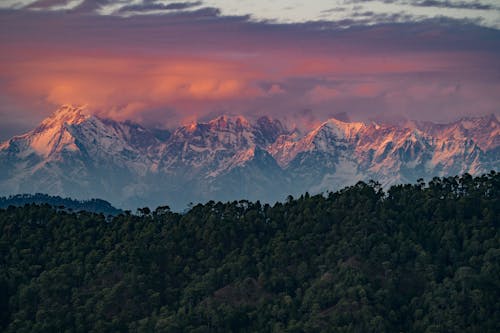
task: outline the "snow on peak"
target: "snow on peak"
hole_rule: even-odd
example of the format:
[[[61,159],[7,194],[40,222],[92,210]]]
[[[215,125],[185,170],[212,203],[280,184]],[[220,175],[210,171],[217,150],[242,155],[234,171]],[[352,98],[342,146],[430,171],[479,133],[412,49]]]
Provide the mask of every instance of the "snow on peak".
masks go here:
[[[498,168],[498,148],[500,144],[500,127],[496,116],[466,119],[448,124],[416,122],[408,125],[396,124],[348,122],[336,119],[330,119],[309,132],[301,133],[297,130],[288,131],[279,121],[268,117],[262,117],[250,123],[244,117],[222,116],[207,122],[194,123],[176,129],[159,141],[152,130],[130,122],[117,122],[87,115],[84,107],[66,106],[62,107],[31,132],[13,138],[0,146],[0,162],[9,180],[0,184],[0,189],[10,185],[15,193],[21,184],[33,184],[33,191],[45,190],[47,184],[56,183],[57,191],[72,187],[88,191],[87,183],[94,186],[99,195],[102,184],[112,184],[110,195],[123,199],[145,196],[149,193],[176,193],[181,189],[205,199],[205,195],[235,190],[232,185],[265,192],[292,192],[298,189],[324,190],[346,185],[357,179],[376,179],[388,185],[422,176],[470,172],[476,173]]]
[[[88,115],[84,114],[85,106],[80,106],[64,105],[43,121],[34,131],[24,136],[30,141],[30,145],[33,150],[40,155],[48,156],[55,151],[62,150],[69,150],[74,151],[78,149],[76,145],[73,137],[66,127],[68,125],[78,125],[89,119]]]
[[[234,168],[242,166],[249,161],[251,161],[255,156],[257,147],[253,146],[245,149],[238,151],[230,158],[220,161],[221,162],[216,169],[208,173],[207,177],[215,177]]]
[[[349,139],[354,137],[359,131],[365,127],[365,124],[360,122],[346,122],[333,118],[331,118],[322,124],[318,127],[317,131],[326,130],[333,134],[340,139]]]
[[[86,113],[86,107],[84,106],[63,105],[57,110],[49,117],[44,120],[41,125],[43,127],[62,126],[65,124],[73,125],[76,124],[80,124],[90,117],[84,113]]]
[[[74,139],[66,125],[78,125],[90,118],[85,112],[85,106],[81,106],[63,105],[51,115],[40,123],[34,130],[22,135],[14,137],[10,140],[5,142],[0,146],[0,150],[8,149],[12,145],[19,147],[24,147],[24,154],[30,154],[34,152],[39,155],[47,157],[56,151],[74,151],[78,149]]]
[[[202,133],[213,132],[211,133],[224,132],[231,132],[236,133],[247,132],[251,131],[252,126],[249,121],[242,116],[232,116],[222,115],[207,122],[193,122],[189,124],[182,126],[176,130],[174,134],[178,136],[185,137],[199,136],[201,132]]]
[[[436,124],[430,123],[425,130],[433,134],[434,136],[443,141],[461,141],[472,140],[484,151],[495,149],[500,146],[500,124],[497,118],[494,114],[480,117],[466,117],[449,124]]]

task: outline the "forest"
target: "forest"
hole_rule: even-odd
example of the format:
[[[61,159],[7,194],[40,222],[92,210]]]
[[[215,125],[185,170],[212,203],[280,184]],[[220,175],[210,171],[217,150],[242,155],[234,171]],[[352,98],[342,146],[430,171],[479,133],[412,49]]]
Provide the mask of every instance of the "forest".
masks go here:
[[[112,206],[109,202],[100,199],[82,200],[77,200],[69,198],[63,198],[59,196],[52,196],[40,193],[34,194],[19,194],[6,197],[0,197],[0,208],[6,208],[10,206],[23,206],[27,204],[48,204],[60,210],[74,211],[78,211],[82,210],[97,213],[102,213],[106,215],[117,215],[124,212],[123,211]]]
[[[114,217],[83,211],[72,211],[34,204],[0,209],[0,331],[9,332],[500,332],[500,173],[492,171],[476,178],[468,174],[394,186],[385,191],[377,182],[361,182],[336,192],[287,198],[285,202],[272,205],[246,201],[216,202],[195,205],[182,214],[173,212],[165,205],[152,210],[145,206],[133,214],[127,211]]]

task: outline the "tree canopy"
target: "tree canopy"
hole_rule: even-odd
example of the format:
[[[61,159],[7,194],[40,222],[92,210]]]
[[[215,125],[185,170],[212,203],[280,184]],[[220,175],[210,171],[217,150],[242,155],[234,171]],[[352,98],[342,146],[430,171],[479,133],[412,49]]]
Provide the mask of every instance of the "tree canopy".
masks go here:
[[[486,175],[436,178],[429,182],[394,186],[385,193],[376,182],[363,183],[326,195],[306,195],[272,206],[250,201],[216,202],[196,205],[184,214],[173,213],[167,205],[151,210],[146,207],[139,209],[137,214],[121,214],[111,219],[101,214],[60,210],[47,205],[30,205],[0,209],[0,330],[8,332],[152,332],[498,332],[500,328],[500,174],[493,171]]]

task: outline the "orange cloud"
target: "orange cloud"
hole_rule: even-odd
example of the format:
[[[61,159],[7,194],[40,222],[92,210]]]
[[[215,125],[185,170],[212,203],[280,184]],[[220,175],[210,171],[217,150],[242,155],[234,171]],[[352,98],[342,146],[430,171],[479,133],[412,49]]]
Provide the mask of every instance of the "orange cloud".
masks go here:
[[[143,108],[168,105],[173,106],[187,102],[196,102],[251,98],[265,95],[265,92],[255,83],[263,74],[240,63],[205,59],[157,58],[133,58],[101,57],[97,59],[79,57],[31,61],[9,68],[5,68],[13,83],[9,86],[10,92],[19,96],[28,95],[35,95],[53,104],[87,104],[95,109],[105,110],[117,116],[116,107],[120,106],[125,114],[139,111]]]
[[[163,122],[173,125],[181,121],[211,117],[223,112],[274,116],[308,124],[312,123],[311,119],[324,119],[335,113],[346,112],[354,119],[366,119],[379,114],[406,114],[431,119],[442,119],[441,115],[459,115],[498,112],[500,95],[498,85],[500,39],[495,31],[462,24],[404,24],[340,29],[320,21],[301,24],[275,24],[271,22],[258,22],[244,17],[159,15],[124,17],[46,13],[38,11],[18,12],[4,11],[0,16],[2,27],[0,35],[0,96],[4,128],[7,123],[19,122],[19,117],[40,119],[61,103],[88,104],[94,112],[117,119],[130,119],[156,125]]]
[[[285,91],[281,85],[279,84],[272,84],[272,85],[267,92],[269,96],[270,95],[277,95],[285,93]]]
[[[98,114],[120,120],[130,119],[141,121],[145,117],[155,121],[182,122],[198,119],[204,115],[222,112],[269,114],[276,116],[310,108],[319,114],[328,115],[337,110],[350,112],[355,108],[371,112],[374,100],[379,99],[377,108],[410,109],[415,100],[425,102],[430,98],[438,99],[448,96],[450,101],[456,100],[450,87],[432,87],[425,84],[401,84],[401,77],[418,83],[422,73],[455,74],[460,67],[460,74],[470,79],[476,68],[465,68],[462,64],[471,62],[471,55],[440,52],[424,52],[416,54],[401,53],[392,58],[381,54],[333,54],[329,56],[312,52],[293,52],[277,49],[267,52],[263,51],[246,57],[235,56],[231,53],[201,53],[197,56],[166,53],[152,55],[136,54],[118,55],[114,52],[103,50],[100,55],[46,52],[33,56],[13,57],[18,54],[13,51],[0,65],[4,94],[17,100],[33,103],[27,109],[43,106],[53,110],[55,105],[66,104],[86,104]],[[491,110],[495,100],[483,107]]]
[[[354,93],[353,95],[360,97],[374,97],[381,93],[385,87],[381,84],[371,83],[364,83],[357,85],[354,89]]]
[[[404,53],[392,56],[391,55],[369,54],[340,54],[332,56],[316,56],[288,57],[281,58],[281,61],[288,61],[289,65],[284,73],[290,76],[311,76],[326,77],[347,75],[351,75],[403,74],[407,73],[455,70],[465,62],[473,60],[473,56],[466,54],[459,54],[451,52],[432,52],[418,54]]]
[[[364,83],[354,83],[346,82],[348,83],[339,84],[335,87],[331,87],[323,85],[317,85],[307,93],[308,100],[313,103],[321,103],[329,101],[336,98],[346,98],[355,97],[359,98],[374,97],[380,94],[383,90],[388,88],[387,84],[370,82]]]
[[[321,85],[317,85],[307,93],[308,100],[313,103],[321,103],[332,99],[338,96],[340,92],[336,89]]]

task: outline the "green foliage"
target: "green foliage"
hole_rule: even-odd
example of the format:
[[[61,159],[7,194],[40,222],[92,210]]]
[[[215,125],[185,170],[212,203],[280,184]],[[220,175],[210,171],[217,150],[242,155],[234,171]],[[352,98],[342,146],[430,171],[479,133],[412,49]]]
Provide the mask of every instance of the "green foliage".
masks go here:
[[[59,196],[52,196],[45,194],[37,193],[35,194],[24,194],[12,195],[8,197],[0,197],[0,208],[6,208],[10,206],[23,206],[27,204],[48,204],[60,210],[73,211],[84,211],[97,213],[101,213],[107,216],[110,215],[115,216],[123,212],[121,210],[114,207],[108,202],[100,199],[85,200],[81,201],[68,198],[62,198]]]
[[[146,207],[139,209],[137,215],[121,214],[111,220],[102,214],[61,211],[46,205],[28,205],[19,208],[11,207],[0,211],[0,330],[7,332],[301,332],[497,332],[500,328],[500,174],[493,172],[477,178],[469,176],[433,179],[428,185],[419,180],[418,184],[394,186],[385,194],[377,183],[362,183],[328,195],[304,196],[271,206],[245,201],[196,205],[183,215],[171,212],[167,205],[152,211]]]

